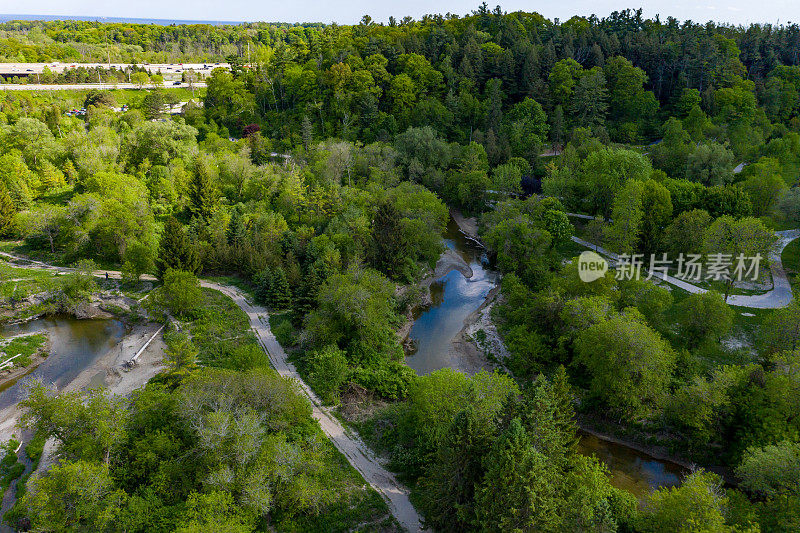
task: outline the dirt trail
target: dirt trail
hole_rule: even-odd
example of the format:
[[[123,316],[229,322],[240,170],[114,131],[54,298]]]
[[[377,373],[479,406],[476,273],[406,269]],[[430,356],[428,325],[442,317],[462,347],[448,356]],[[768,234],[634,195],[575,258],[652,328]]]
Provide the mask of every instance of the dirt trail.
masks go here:
[[[267,309],[250,304],[237,288],[208,281],[201,280],[201,286],[219,291],[231,298],[247,315],[259,342],[267,354],[275,370],[283,377],[295,380],[304,394],[308,397],[312,404],[312,415],[319,423],[323,431],[350,463],[377,492],[384,498],[391,512],[402,526],[410,532],[422,531],[421,518],[411,503],[409,497],[409,490],[398,481],[395,476],[381,465],[377,456],[358,437],[345,429],[329,408],[324,407],[321,401],[302,379],[293,365],[288,362],[286,354],[270,329]],[[30,268],[39,268],[67,273],[73,269],[52,266],[44,263],[24,259],[5,253],[0,253],[4,257],[23,262]],[[133,383],[122,376],[121,381],[109,387],[112,392],[119,393],[135,388]],[[100,270],[93,273],[98,276],[108,276],[115,279],[121,278],[121,272]],[[140,365],[147,362],[140,360]],[[142,279],[153,279],[148,276]],[[142,378],[147,376],[143,373]]]
[[[421,531],[421,519],[409,499],[409,491],[397,480],[395,476],[384,468],[375,455],[356,435],[349,433],[330,410],[324,406],[318,397],[302,379],[293,365],[287,361],[287,355],[271,331],[266,309],[250,304],[239,290],[212,282],[202,281],[202,286],[219,291],[231,298],[247,315],[260,344],[267,354],[272,365],[281,376],[296,381],[303,392],[311,401],[313,409],[312,415],[319,423],[322,429],[336,447],[373,488],[386,500],[391,512],[404,528],[411,532]]]

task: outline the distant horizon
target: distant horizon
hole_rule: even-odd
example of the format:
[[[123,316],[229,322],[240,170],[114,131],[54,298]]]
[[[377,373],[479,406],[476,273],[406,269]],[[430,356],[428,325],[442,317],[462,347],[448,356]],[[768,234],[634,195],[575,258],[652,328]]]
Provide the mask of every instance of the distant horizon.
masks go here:
[[[183,25],[201,24],[218,25],[237,25],[257,21],[243,21],[188,19],[171,19],[167,18],[163,19],[151,18],[94,16],[72,15],[16,14],[10,14],[0,13],[0,23],[16,21],[48,21],[71,20],[95,22],[125,22],[145,24],[168,25],[172,24]]]
[[[645,18],[652,19],[659,16],[662,21],[671,16],[681,22],[691,21],[700,24],[711,22],[722,25],[743,26],[754,24],[791,25],[800,21],[800,4],[794,5],[791,0],[763,0],[757,19],[743,16],[744,8],[734,5],[748,0],[729,0],[719,7],[715,1],[691,3],[692,8],[682,4],[680,0],[670,2],[668,6],[655,7],[661,0],[640,0],[644,5],[621,5],[615,0],[564,0],[556,5],[538,0],[512,0],[499,5],[507,14],[518,11],[539,13],[549,20],[563,22],[574,16],[587,17],[594,15],[602,19],[616,11],[635,10],[641,7]],[[301,10],[305,13],[319,13],[315,19],[299,19],[294,12],[287,14],[287,4],[277,5],[268,18],[259,14],[259,6],[251,6],[243,12],[253,12],[253,16],[238,19],[198,18],[166,17],[85,15],[26,13],[0,13],[0,23],[15,21],[46,21],[73,20],[94,22],[175,25],[207,24],[217,26],[256,23],[317,24],[357,24],[363,15],[370,15],[375,23],[387,23],[390,14],[398,21],[408,15],[419,21],[425,14],[443,14],[454,13],[460,17],[469,16],[479,5],[478,1],[466,3],[460,0],[449,0],[432,3],[409,0],[401,7],[389,7],[356,0],[349,4],[347,14],[340,10],[330,19],[326,8]],[[238,0],[229,0],[227,13],[239,11],[234,9],[242,3]],[[313,3],[319,0],[298,0],[299,4]],[[114,7],[114,0],[100,8]],[[48,4],[47,0],[33,2],[33,4]],[[129,5],[117,10],[123,12],[129,10]],[[182,15],[187,10],[178,10],[176,14]],[[494,9],[493,2],[487,2],[490,9]],[[193,13],[200,14],[200,10],[192,9]],[[86,1],[83,7],[94,2]],[[384,13],[374,13],[378,9]]]

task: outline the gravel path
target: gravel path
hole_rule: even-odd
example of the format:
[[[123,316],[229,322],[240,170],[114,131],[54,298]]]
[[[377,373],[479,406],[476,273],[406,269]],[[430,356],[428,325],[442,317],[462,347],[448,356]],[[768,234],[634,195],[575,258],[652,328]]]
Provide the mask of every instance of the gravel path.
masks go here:
[[[293,365],[287,361],[287,355],[271,331],[266,309],[250,304],[242,293],[236,288],[202,280],[202,286],[219,291],[231,298],[247,315],[260,344],[267,354],[273,367],[283,377],[297,382],[303,392],[311,401],[313,409],[312,415],[319,423],[322,429],[336,447],[373,488],[383,496],[389,506],[391,512],[405,529],[412,532],[421,531],[421,522],[420,517],[409,500],[409,491],[388,471],[380,463],[378,459],[367,446],[355,435],[347,431],[331,411],[325,407],[317,396],[302,379]]]
[[[781,262],[781,254],[784,248],[792,241],[800,237],[800,229],[775,232],[779,239],[772,251],[769,258],[773,282],[773,289],[763,294],[755,295],[730,295],[726,303],[734,306],[764,309],[782,308],[788,306],[793,299],[792,288]],[[706,292],[707,290],[672,276],[663,277],[659,272],[653,276],[693,294]],[[614,253],[580,238],[573,236],[573,241],[613,260],[617,260],[618,256]],[[641,273],[646,274],[648,270],[643,267]]]

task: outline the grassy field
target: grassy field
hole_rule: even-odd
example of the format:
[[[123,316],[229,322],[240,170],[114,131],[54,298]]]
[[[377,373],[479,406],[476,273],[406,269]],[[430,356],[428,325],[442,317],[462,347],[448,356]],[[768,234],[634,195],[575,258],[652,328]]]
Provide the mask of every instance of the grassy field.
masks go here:
[[[14,367],[23,367],[28,366],[31,362],[31,358],[44,347],[47,341],[47,335],[40,333],[15,337],[7,341],[0,341],[0,364],[4,363],[13,357],[17,357],[13,361]]]

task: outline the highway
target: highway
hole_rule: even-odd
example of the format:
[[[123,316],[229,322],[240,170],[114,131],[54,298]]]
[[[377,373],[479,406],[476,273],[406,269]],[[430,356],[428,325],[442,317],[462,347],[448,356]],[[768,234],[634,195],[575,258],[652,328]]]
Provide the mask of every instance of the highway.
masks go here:
[[[53,62],[49,63],[0,63],[0,75],[5,76],[11,75],[28,76],[42,73],[46,67],[53,73],[60,73],[70,69],[75,69],[80,67],[89,68],[103,67],[107,69],[114,66],[117,70],[124,70],[132,65],[128,63],[68,63]],[[208,76],[216,68],[230,69],[229,63],[204,63],[164,64],[145,64],[136,64],[153,74],[160,71],[163,76],[182,74],[184,70],[192,70],[196,73]]]
[[[0,90],[13,91],[47,91],[70,90],[78,90],[101,89],[107,90],[112,89],[139,89],[138,84],[124,83],[113,84],[107,83],[92,83],[90,84],[54,84],[50,85],[40,84],[0,84]],[[190,88],[189,84],[183,83],[176,85],[172,82],[164,82],[163,88]],[[202,88],[207,85],[202,82],[198,82],[193,84],[194,89]],[[153,88],[152,84],[145,85],[146,89]]]

